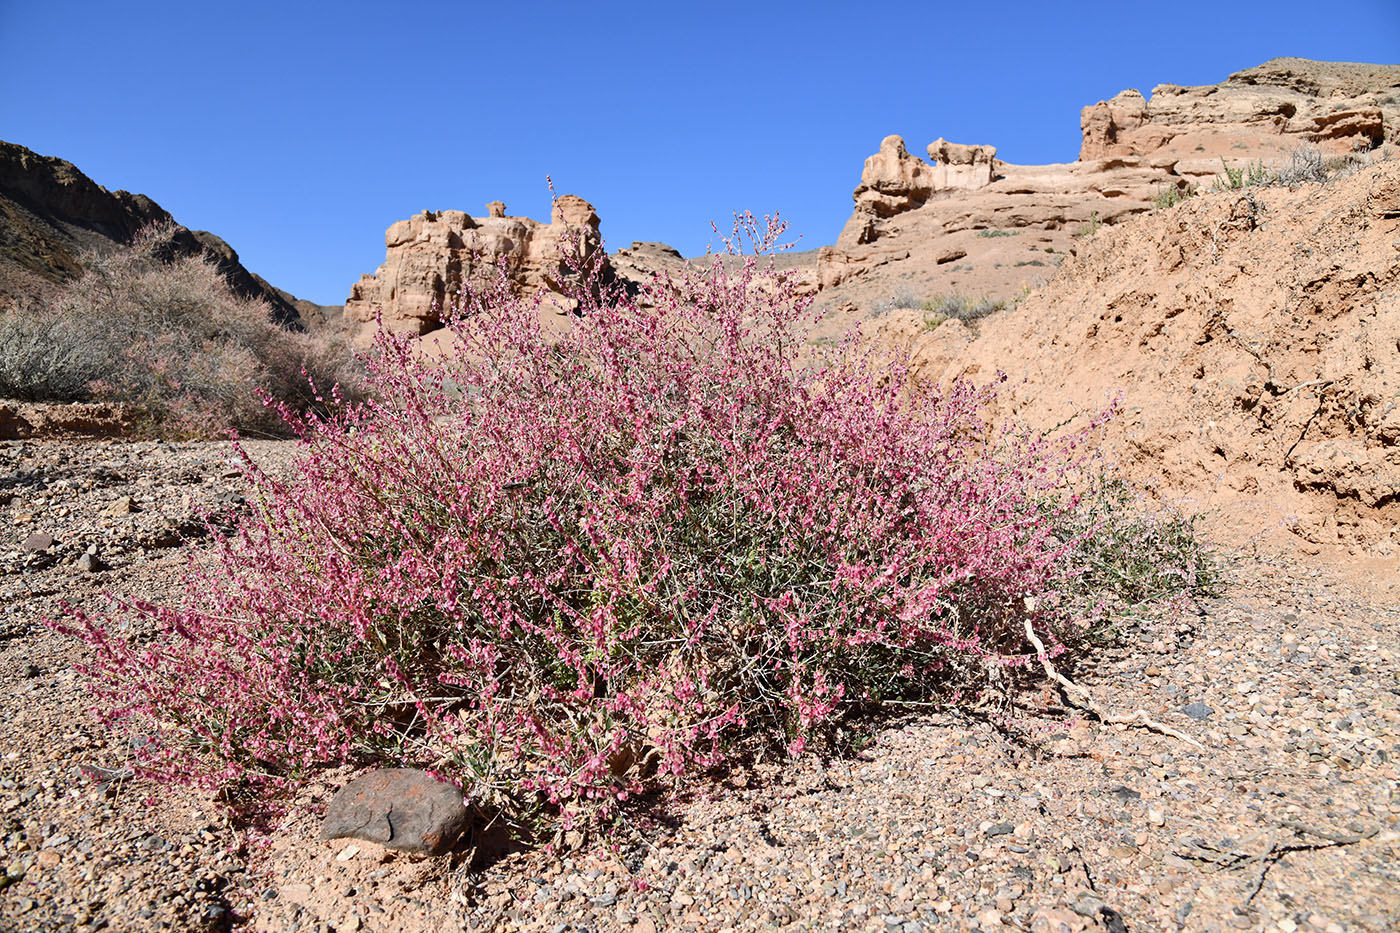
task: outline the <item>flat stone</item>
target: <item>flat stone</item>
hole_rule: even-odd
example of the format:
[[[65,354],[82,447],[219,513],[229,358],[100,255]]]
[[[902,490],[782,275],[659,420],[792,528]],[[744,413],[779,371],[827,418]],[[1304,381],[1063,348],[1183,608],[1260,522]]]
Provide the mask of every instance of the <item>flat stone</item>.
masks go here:
[[[1213,708],[1200,701],[1196,701],[1183,708],[1182,712],[1190,718],[1198,720],[1204,720],[1210,718],[1214,712]]]
[[[37,553],[45,551],[53,545],[54,541],[54,537],[50,534],[39,532],[35,532],[26,537],[22,544],[24,550]]]
[[[324,838],[354,838],[376,843],[411,854],[439,855],[451,848],[471,824],[472,814],[459,789],[418,769],[384,769],[371,772],[349,782],[330,802],[322,826]]]

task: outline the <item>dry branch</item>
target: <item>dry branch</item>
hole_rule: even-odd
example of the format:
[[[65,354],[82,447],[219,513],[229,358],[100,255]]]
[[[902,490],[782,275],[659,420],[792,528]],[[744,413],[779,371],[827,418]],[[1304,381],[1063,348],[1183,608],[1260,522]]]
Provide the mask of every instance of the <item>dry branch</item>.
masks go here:
[[[1150,718],[1145,710],[1139,709],[1127,716],[1109,713],[1099,706],[1087,689],[1073,682],[1061,674],[1050,662],[1047,649],[1034,632],[1030,620],[1024,622],[1025,634],[1037,651],[1037,655],[1048,677],[1063,687],[1069,703],[1093,714],[1101,721],[1108,724],[1139,724],[1148,729],[1186,742],[1198,748],[1205,748],[1199,741],[1171,727]]]

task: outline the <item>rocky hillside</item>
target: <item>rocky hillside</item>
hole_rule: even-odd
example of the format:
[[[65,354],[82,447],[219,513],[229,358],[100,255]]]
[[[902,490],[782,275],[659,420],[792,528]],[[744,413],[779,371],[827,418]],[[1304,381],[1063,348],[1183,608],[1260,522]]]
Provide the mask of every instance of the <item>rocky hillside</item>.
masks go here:
[[[129,244],[137,231],[153,223],[175,224],[174,218],[149,197],[120,190],[112,192],[94,182],[71,163],[58,158],[39,155],[22,146],[0,141],[0,301],[32,295],[82,274],[81,258],[85,251],[114,249]],[[285,324],[313,323],[338,314],[338,308],[327,308],[294,298],[245,269],[233,248],[213,233],[189,230],[177,225],[171,246],[180,255],[204,254],[216,262],[232,289],[239,295],[264,299],[272,308],[276,319]]]

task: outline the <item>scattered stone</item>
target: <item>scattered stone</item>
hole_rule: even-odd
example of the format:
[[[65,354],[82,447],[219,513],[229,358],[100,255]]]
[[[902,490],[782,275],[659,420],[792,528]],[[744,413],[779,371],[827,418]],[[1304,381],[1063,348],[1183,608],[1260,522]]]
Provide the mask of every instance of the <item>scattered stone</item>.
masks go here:
[[[1200,720],[1205,720],[1211,717],[1215,712],[1213,708],[1200,701],[1196,701],[1183,708],[1182,711],[1185,715],[1193,719]]]
[[[950,249],[939,254],[936,258],[936,264],[941,265],[961,259],[967,256],[967,251],[964,249]]]
[[[96,573],[106,568],[103,562],[97,557],[95,553],[88,551],[81,555],[76,562],[77,569],[83,572],[90,573]]]
[[[988,837],[992,837],[1011,834],[1014,830],[1013,824],[1005,822],[1001,822],[988,827],[985,833]]]
[[[39,553],[46,551],[54,544],[54,537],[50,534],[39,532],[35,532],[26,537],[22,544],[23,549],[30,552]]]
[[[121,496],[106,508],[105,514],[112,517],[118,517],[135,513],[139,510],[134,501],[133,497],[129,496]]]
[[[1030,928],[1033,933],[1078,933],[1088,928],[1085,919],[1072,911],[1062,908],[1041,908],[1032,913]]]
[[[324,838],[358,838],[411,854],[440,855],[452,847],[471,823],[471,814],[459,789],[418,769],[385,769],[368,773],[348,783],[331,801],[322,825]]]

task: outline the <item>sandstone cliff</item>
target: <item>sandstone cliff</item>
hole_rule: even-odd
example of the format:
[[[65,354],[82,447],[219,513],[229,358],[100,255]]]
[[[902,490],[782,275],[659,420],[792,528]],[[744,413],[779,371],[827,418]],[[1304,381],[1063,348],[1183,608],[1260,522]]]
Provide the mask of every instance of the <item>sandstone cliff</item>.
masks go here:
[[[548,225],[525,217],[507,217],[502,202],[489,203],[487,217],[473,217],[459,210],[427,211],[392,225],[385,233],[386,260],[373,275],[365,275],[353,286],[345,307],[345,319],[362,324],[361,341],[367,340],[374,329],[377,312],[390,330],[422,335],[439,329],[463,286],[504,264],[512,285],[523,292],[546,292],[548,305],[563,314],[572,307],[562,295],[569,272],[565,256],[592,257],[601,246],[600,221],[592,205],[577,196],[565,195],[555,200]]]
[[[1400,66],[1316,62],[1282,57],[1231,76],[1222,84],[1199,87],[1158,86],[1149,99],[1132,89],[1083,109],[1081,157],[1073,163],[1019,166],[998,159],[992,146],[957,146],[940,139],[928,146],[929,162],[909,153],[900,136],[887,137],[867,161],[853,196],[853,212],[834,246],[819,251],[814,276],[833,303],[869,303],[896,290],[965,291],[1008,297],[1054,270],[1052,257],[1074,247],[1075,234],[1152,210],[1154,199],[1171,189],[1183,193],[1209,187],[1227,165],[1234,170],[1252,164],[1277,165],[1302,145],[1333,155],[1372,150],[1400,141]],[[939,258],[951,256],[960,261],[939,270]],[[997,238],[1022,235],[1015,243]]]
[[[1234,148],[1248,148],[1256,157],[1281,152],[1305,142],[1336,152],[1374,148],[1384,142],[1400,143],[1400,66],[1321,62],[1292,58],[1279,58],[1232,75],[1219,85],[1188,87],[1166,84],[1155,87],[1149,100],[1135,90],[1124,91],[1113,98],[1084,108],[1081,118],[1083,161],[1114,156],[1146,156],[1165,151],[1190,161],[1195,153],[1207,152],[1207,161]]]

